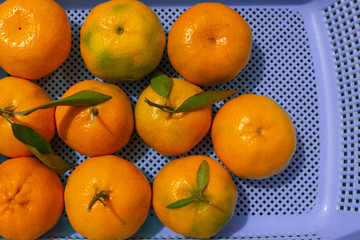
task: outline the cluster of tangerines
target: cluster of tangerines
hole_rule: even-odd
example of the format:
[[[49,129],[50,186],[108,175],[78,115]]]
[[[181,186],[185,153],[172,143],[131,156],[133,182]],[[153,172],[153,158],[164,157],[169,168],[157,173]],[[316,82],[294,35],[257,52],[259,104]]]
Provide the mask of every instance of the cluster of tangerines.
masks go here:
[[[0,163],[0,236],[10,239],[35,239],[50,230],[58,221],[64,208],[71,224],[77,232],[90,239],[123,239],[133,236],[145,221],[152,203],[156,214],[165,225],[176,232],[190,237],[201,238],[211,237],[221,230],[232,218],[238,197],[237,188],[228,170],[237,177],[255,179],[267,178],[281,172],[289,163],[296,148],[296,135],[294,126],[286,111],[270,98],[253,94],[241,95],[226,102],[212,119],[211,105],[234,94],[240,90],[225,90],[203,91],[199,86],[209,86],[226,82],[235,78],[247,64],[251,56],[252,36],[250,26],[235,10],[221,3],[201,3],[190,8],[177,19],[169,31],[167,49],[170,61],[176,71],[185,79],[171,78],[155,70],[162,58],[166,43],[166,37],[159,19],[148,6],[136,0],[114,0],[100,4],[91,10],[81,27],[80,50],[84,61],[91,74],[105,81],[85,80],[71,86],[59,100],[52,101],[42,88],[32,81],[51,73],[62,64],[69,55],[71,44],[71,31],[69,21],[64,9],[52,0],[6,0],[0,7],[0,66],[12,76],[0,79],[0,154],[12,158]],[[152,188],[143,173],[131,162],[113,155],[128,143],[134,128],[145,143],[162,155],[178,155],[190,151],[210,130],[215,153],[226,168],[217,161],[207,156],[190,156],[174,160],[165,165],[155,177]],[[49,143],[56,133],[70,147],[89,158],[77,166],[54,155]],[[134,111],[125,92],[115,84],[103,82],[135,81],[149,74],[151,82],[138,98]],[[69,177],[64,189],[57,174],[61,174],[76,166]]]

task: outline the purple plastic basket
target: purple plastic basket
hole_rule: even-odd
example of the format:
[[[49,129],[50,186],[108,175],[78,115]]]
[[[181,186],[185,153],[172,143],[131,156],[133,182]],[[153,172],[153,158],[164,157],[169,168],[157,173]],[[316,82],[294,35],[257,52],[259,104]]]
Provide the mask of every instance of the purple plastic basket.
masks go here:
[[[254,93],[270,97],[279,103],[290,115],[296,127],[298,140],[296,153],[290,164],[282,173],[265,180],[248,180],[232,177],[238,186],[239,198],[233,220],[213,239],[255,239],[259,240],[278,239],[310,240],[317,239],[360,239],[360,101],[359,97],[360,75],[360,0],[342,0],[334,1],[320,0],[306,1],[270,0],[256,1],[222,1],[237,11],[248,21],[253,33],[253,46],[251,58],[247,66],[233,81],[206,89],[237,89],[249,86],[240,93]],[[53,99],[58,99],[74,83],[94,77],[87,69],[82,60],[79,48],[79,40],[80,28],[90,9],[103,1],[85,1],[60,0],[57,2],[66,9],[72,28],[72,48],[69,58],[51,75],[36,81]],[[207,155],[216,159],[209,134],[190,152],[181,156],[169,157],[159,154],[147,146],[134,131],[128,145],[115,154],[131,161],[139,167],[151,183],[157,173],[167,162],[179,157],[197,154]],[[144,1],[160,17],[166,34],[178,16],[197,2],[183,1],[178,0],[168,3],[159,1]],[[131,239],[185,239],[162,225],[151,208],[147,221]],[[73,239],[80,239],[84,238],[73,230],[64,212],[58,224],[42,238]],[[86,158],[69,148],[56,136],[51,143],[58,154],[69,161],[81,163]],[[129,96],[134,106],[140,93],[150,83],[147,77],[136,82],[118,84]],[[172,67],[165,52],[159,68],[172,77],[180,77]],[[214,114],[224,102],[212,105]],[[69,172],[60,178],[65,186]],[[8,75],[0,68],[0,78]],[[1,157],[0,162],[6,158]]]

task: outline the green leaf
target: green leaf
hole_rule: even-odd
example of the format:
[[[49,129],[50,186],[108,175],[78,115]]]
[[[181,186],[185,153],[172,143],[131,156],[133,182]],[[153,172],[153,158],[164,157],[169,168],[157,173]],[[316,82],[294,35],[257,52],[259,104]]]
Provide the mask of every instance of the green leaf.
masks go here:
[[[187,199],[182,199],[177,201],[173,203],[168,205],[166,208],[173,209],[180,208],[185,206],[195,201],[197,199],[191,198],[185,198]]]
[[[173,81],[172,78],[171,78],[159,71],[155,71],[151,74],[150,79],[151,77],[151,85],[152,89],[160,95],[167,99],[171,89]]]
[[[40,153],[37,149],[29,145],[24,144],[34,153],[34,154],[38,159],[48,167],[58,174],[61,175],[65,174],[66,172],[74,167],[78,166],[78,164],[74,163],[70,163],[66,161],[60,157],[54,154],[44,154]]]
[[[175,114],[176,113],[200,109],[207,106],[225,99],[235,94],[241,90],[209,90],[211,91],[207,91],[201,92],[189,98],[180,106],[175,110]]]
[[[208,164],[205,159],[200,166],[197,173],[197,185],[200,192],[205,188],[208,182],[209,176],[209,168]]]
[[[112,98],[112,97],[101,93],[89,90],[84,90],[62,99],[52,101],[31,109],[25,111],[17,112],[14,114],[27,115],[37,110],[50,108],[58,106],[66,106],[83,107],[87,107],[97,105],[106,101]]]
[[[39,133],[32,129],[26,126],[20,124],[14,123],[11,122],[12,131],[15,138],[21,142],[38,150],[40,153],[45,154],[53,154],[53,151],[51,146]]]
[[[19,124],[10,122],[12,129],[14,137],[21,142],[42,162],[51,169],[57,173],[61,175],[78,164],[69,163],[58,156],[54,155],[51,145],[36,131],[26,126]]]

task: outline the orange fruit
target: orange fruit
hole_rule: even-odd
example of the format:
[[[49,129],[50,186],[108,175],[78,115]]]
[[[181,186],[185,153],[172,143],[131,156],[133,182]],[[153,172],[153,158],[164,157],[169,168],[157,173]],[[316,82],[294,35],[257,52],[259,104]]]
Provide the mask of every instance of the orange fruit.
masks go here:
[[[90,90],[111,96],[112,98],[98,105],[90,107],[82,107],[60,106],[56,108],[55,115],[56,124],[59,136],[65,143],[75,150],[84,155],[92,157],[100,155],[111,154],[117,151],[123,147],[128,143],[134,127],[134,120],[132,107],[129,99],[125,92],[119,87],[115,85],[102,82],[95,80],[85,80],[74,85],[67,90],[61,98],[64,98],[83,90]],[[93,114],[93,120],[91,117]]]
[[[182,154],[192,149],[208,132],[211,124],[212,114],[210,106],[191,111],[178,113],[168,113],[156,107],[152,107],[145,102],[145,98],[155,103],[162,105],[166,102],[165,98],[154,91],[150,85],[140,95],[135,106],[135,124],[137,132],[144,141],[148,145],[160,153],[167,155],[171,155]],[[167,100],[167,104],[172,107],[177,108],[188,98],[202,91],[200,87],[181,79],[173,78],[173,84]]]
[[[119,157],[112,155],[106,155],[88,159],[81,163],[69,176],[65,189],[65,207],[67,215],[72,226],[77,232],[90,239],[123,239],[128,238],[135,234],[136,232],[144,222],[148,214],[151,201],[151,190],[150,185],[146,178],[138,168],[132,163]],[[96,192],[98,198],[94,197]]]
[[[201,3],[193,6],[183,13],[179,17],[172,26],[169,32],[167,50],[170,61],[175,70],[187,80],[196,84],[206,86],[223,83],[231,80],[236,77],[247,64],[251,55],[252,41],[252,33],[248,24],[236,11],[229,7],[220,3]],[[188,60],[191,59],[191,64]]]
[[[71,30],[69,21],[66,13],[62,7],[52,0],[5,0],[0,6],[0,67],[10,74],[19,77],[30,79],[38,79],[54,71],[65,61],[69,54],[71,46]]]
[[[214,235],[222,229],[232,218],[238,197],[237,189],[235,184],[227,170],[218,162],[208,156],[195,155],[177,159],[168,163],[159,171],[154,180],[153,185],[153,207],[157,216],[163,224],[172,230],[178,233],[189,237],[202,238],[208,238]],[[209,167],[209,177],[208,182],[202,194],[208,202],[200,201],[195,201],[185,206],[174,209],[167,208],[168,205],[173,203],[182,199],[190,198],[197,194],[197,172],[200,165],[205,160]]]
[[[153,71],[160,62],[165,48],[166,38],[160,21],[156,14],[148,7],[140,1],[132,0],[113,0],[98,5],[92,9],[86,18],[81,28],[80,37],[80,48],[83,59],[87,67],[92,74],[101,79],[114,82],[125,81],[133,81],[141,78]]]
[[[15,77],[7,77],[0,79],[0,109],[8,109],[14,112],[18,112],[30,109],[51,101],[51,99],[42,88],[31,81]],[[26,116],[15,114],[9,116],[3,112],[2,116],[7,116],[11,122],[21,124],[29,127],[38,132],[49,142],[55,136],[55,127],[54,108],[49,108],[51,109],[38,110]],[[10,157],[20,157],[33,155],[30,150],[28,150],[26,146],[14,137],[10,123],[5,118],[0,116],[0,154]]]
[[[257,179],[264,179],[279,173],[285,169],[289,163],[296,149],[296,133],[295,128],[287,112],[273,100],[267,97],[253,94],[245,94],[230,100],[223,105],[216,114],[212,125],[211,134],[215,152],[222,163],[235,175],[242,178]]]
[[[20,239],[25,240],[36,239],[54,227],[61,215],[64,207],[64,201],[63,197],[64,191],[62,184],[57,174],[48,168],[35,158],[29,157],[21,157],[7,160],[0,164],[0,236],[9,239]]]

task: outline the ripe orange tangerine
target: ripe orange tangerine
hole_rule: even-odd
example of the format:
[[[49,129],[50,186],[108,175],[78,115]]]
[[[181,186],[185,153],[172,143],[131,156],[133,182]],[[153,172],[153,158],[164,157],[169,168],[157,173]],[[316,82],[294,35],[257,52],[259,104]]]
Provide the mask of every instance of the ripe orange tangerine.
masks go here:
[[[112,155],[105,155],[87,159],[83,162],[70,174],[65,190],[65,207],[70,223],[77,232],[90,239],[125,239],[133,236],[144,222],[149,212],[151,200],[151,188],[149,183],[146,178],[138,168],[132,163],[122,158]]]
[[[36,159],[31,157],[21,157],[7,160],[0,164],[0,236],[9,239],[15,239],[30,240],[38,238],[55,226],[61,216],[64,206],[64,189],[58,175]]]
[[[29,79],[38,79],[56,70],[66,59],[70,53],[71,45],[71,30],[69,20],[65,11],[59,4],[52,0],[7,0],[0,4],[0,65],[5,71],[14,76]]]
[[[216,114],[212,126],[211,133],[214,149],[221,162],[235,175],[242,178],[257,179],[262,179],[270,177],[279,173],[287,167],[295,152],[296,148],[296,132],[294,124],[286,111],[272,99],[267,97],[253,94],[245,94],[230,100],[223,105]]]
[[[233,215],[238,197],[238,192],[235,184],[227,170],[218,162],[210,157],[199,155],[194,155],[173,160],[165,165],[158,173],[155,178],[153,184],[153,206],[156,214],[162,223],[169,228],[178,233],[189,237],[202,238],[208,238],[214,235],[218,232],[229,222]],[[205,160],[208,165],[208,180],[206,185],[200,193],[198,186],[198,174],[200,167]],[[184,199],[194,198],[195,196],[196,200],[184,206],[177,208],[170,208],[169,205]]]
[[[242,70],[247,64],[250,58],[252,45],[252,32],[248,23],[233,9],[221,3],[213,3],[205,2],[194,5],[182,14],[179,17],[172,26],[169,32],[167,48],[170,61],[175,70],[187,80],[196,84],[206,86],[223,83],[234,79]]]
[[[176,108],[180,106],[185,100],[194,95],[203,91],[201,88],[187,81],[173,77],[173,84],[167,100],[156,92],[149,86],[143,91],[139,97],[135,107],[135,123],[136,129],[140,137],[151,147],[160,153],[166,155],[174,155],[186,153],[194,147],[206,135],[210,128],[212,117],[212,112],[210,106],[195,110],[177,113],[172,113],[166,112],[156,107],[151,106],[144,101],[147,99],[161,105],[167,103],[168,106]]]
[[[74,85],[67,90],[61,98],[67,97],[83,90],[90,90],[111,96],[111,99],[95,106],[87,107],[60,106],[56,108],[55,116],[58,133],[61,139],[72,148],[82,154],[88,156],[95,156],[111,154],[119,150],[127,144],[131,136],[134,126],[134,121],[133,112],[130,100],[124,91],[119,87],[115,85],[95,80],[85,80]]]

